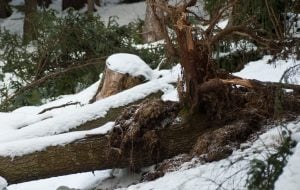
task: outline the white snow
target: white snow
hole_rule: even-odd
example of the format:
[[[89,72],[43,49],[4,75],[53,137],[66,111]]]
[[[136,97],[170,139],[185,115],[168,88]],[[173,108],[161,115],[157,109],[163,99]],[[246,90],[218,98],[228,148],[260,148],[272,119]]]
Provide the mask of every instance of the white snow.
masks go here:
[[[109,20],[114,17],[117,18],[116,20],[119,25],[124,25],[128,24],[133,21],[137,21],[139,19],[143,20],[145,16],[146,6],[145,2],[140,2],[128,4],[118,4],[120,0],[110,0],[103,3],[101,7],[96,7],[97,12],[95,12],[95,15],[99,15],[101,18],[101,20],[108,24]],[[4,19],[0,19],[0,29],[6,29],[13,33],[18,34],[22,36],[23,32],[24,14],[23,12],[19,12],[13,7],[13,14],[8,18]],[[63,16],[66,11],[62,12],[62,0],[52,0],[52,4],[50,4],[49,8],[58,12],[58,15]],[[14,5],[24,5],[24,0],[14,0],[9,4]],[[85,8],[79,12],[84,12],[88,9]]]
[[[99,117],[104,117],[109,109],[130,104],[160,90],[164,92],[163,100],[178,101],[177,89],[170,83],[175,83],[181,74],[181,69],[179,65],[170,70],[152,70],[145,62],[135,55],[122,53],[118,53],[109,57],[106,63],[109,68],[121,73],[126,73],[136,76],[142,75],[149,81],[145,83],[89,105],[90,100],[96,92],[99,82],[97,82],[85,90],[76,94],[63,96],[59,99],[40,106],[28,106],[6,113],[0,112],[0,156],[6,156],[13,157],[43,150],[50,146],[63,145],[85,137],[90,134],[106,134],[114,125],[113,121],[94,129],[85,131],[67,132],[83,123]],[[205,164],[197,163],[192,168],[184,167],[178,171],[168,173],[163,177],[153,181],[136,184],[125,189],[137,189],[141,190],[160,189],[172,190],[177,189],[195,190],[202,189],[246,189],[245,185],[250,161],[255,158],[264,160],[273,149],[280,144],[282,127],[278,126],[273,128],[260,136],[254,143],[245,143],[240,146],[244,149],[235,150],[229,158],[220,161]],[[105,170],[51,178],[12,185],[8,186],[7,190],[55,190],[60,186],[67,186],[71,188],[87,189],[102,184],[109,185],[112,170]],[[276,60],[274,64],[267,63],[273,58],[265,55],[261,60],[251,62],[241,71],[233,74],[241,77],[266,81],[278,82],[286,69],[300,63],[292,58],[285,60]],[[294,149],[294,153],[290,158],[288,163],[275,185],[275,190],[298,190],[300,186],[300,120],[289,123],[286,127],[293,132],[293,139],[297,140],[298,144]],[[116,4],[119,0],[106,1],[106,6],[97,7],[97,13],[107,24],[110,16],[120,17],[117,21],[120,25],[128,24],[129,22],[139,18],[144,19],[146,6],[144,2],[129,4]],[[5,28],[14,33],[22,35],[24,14],[15,11],[8,19],[0,19],[0,28]],[[129,176],[122,171],[119,175],[118,183],[129,184],[136,181],[139,176]],[[61,0],[54,0],[50,7],[61,13]],[[296,73],[288,81],[295,84],[300,84],[300,74]],[[45,109],[71,103],[76,104],[50,110],[42,114],[38,114]],[[149,48],[158,44],[163,44],[164,40],[153,44],[137,45],[138,48]],[[7,186],[7,181],[0,175],[0,190]],[[24,4],[24,0],[13,0],[10,4],[17,5]],[[218,27],[222,28],[226,27],[228,20],[218,23]],[[6,75],[7,81],[14,76]]]
[[[172,101],[177,102],[179,101],[178,92],[177,88],[173,88],[175,89],[169,91],[162,96],[161,99],[164,101]]]
[[[132,76],[143,76],[147,79],[149,80],[149,79],[153,78],[153,72],[151,68],[138,56],[133,54],[123,53],[117,53],[117,54],[110,55],[106,61],[106,66],[111,70],[121,73],[126,74],[126,73]]]
[[[69,143],[79,139],[82,139],[88,135],[92,135],[105,134],[113,128],[114,124],[113,122],[110,122],[100,127],[87,131],[79,131],[66,133],[57,135],[27,139],[23,140],[14,140],[13,142],[1,143],[0,144],[0,156],[6,157],[10,157],[14,158],[16,156],[20,156],[38,151],[43,151],[46,147],[60,145],[62,146]]]
[[[275,190],[283,190],[281,189],[288,190],[299,190],[300,184],[299,182],[300,178],[300,144],[299,142],[297,146],[296,146],[294,154],[291,157],[287,165],[284,169],[283,173],[276,182],[275,185]]]
[[[92,184],[94,184],[109,177],[110,177],[111,170],[102,170],[104,171],[99,171],[83,173],[68,175],[66,176],[54,177],[46,179],[39,180],[32,182],[27,182],[8,186],[8,190],[55,190],[59,187],[62,186],[66,186],[72,188],[80,189],[84,189]]]
[[[272,60],[272,56],[264,56],[261,60],[255,61],[248,63],[242,71],[233,74],[235,75],[243,78],[254,79],[262,81],[275,82],[279,82],[282,76],[287,69],[295,65],[296,65],[300,64],[300,61],[292,58],[288,58],[287,60],[277,60],[273,63],[268,63]],[[300,82],[300,74],[298,73],[297,75],[293,76],[293,80],[290,81],[296,84]]]
[[[116,17],[119,25],[125,25],[133,21],[140,19],[144,20],[146,8],[146,6],[145,2],[137,2],[139,3],[123,4],[117,4],[113,5],[109,4],[105,6],[99,8],[97,14],[101,16],[101,19],[106,22],[107,24],[110,18],[111,17]]]
[[[176,82],[180,72],[180,67],[176,66],[171,70],[152,70],[138,57],[134,55],[124,54],[117,54],[108,58],[107,65],[119,71],[124,71],[123,68],[126,68],[129,73],[132,69],[135,73],[144,74],[148,76],[156,75],[162,77],[157,79],[153,79],[148,82],[129,89],[117,94],[98,101],[92,104],[87,104],[96,92],[99,82],[94,84],[85,90],[77,94],[73,95],[64,96],[60,99],[40,106],[32,106],[20,108],[12,112],[4,113],[0,113],[1,126],[0,131],[0,155],[14,157],[42,150],[49,146],[62,145],[69,143],[77,139],[84,138],[85,135],[93,133],[105,133],[111,128],[113,124],[109,123],[104,126],[88,131],[73,132],[69,133],[64,133],[74,128],[87,121],[100,117],[104,117],[109,109],[123,106],[143,98],[160,90],[168,94],[175,89],[170,83]],[[68,103],[73,103],[78,101],[79,104],[67,106],[50,110],[42,114],[38,114],[43,110]],[[119,60],[124,61],[125,58],[130,68],[117,64]]]
[[[0,142],[9,142],[23,139],[27,139],[58,134],[69,131],[70,129],[74,128],[87,121],[92,120],[98,117],[104,117],[109,109],[123,106],[143,98],[160,90],[166,93],[175,88],[170,83],[176,82],[178,77],[180,74],[180,67],[176,67],[172,70],[167,72],[158,72],[157,75],[162,75],[162,77],[158,79],[153,79],[146,83],[134,87],[117,94],[98,101],[92,104],[88,104],[81,107],[79,106],[68,107],[47,112],[43,114],[32,114],[32,111],[27,111],[30,113],[17,113],[13,112],[0,114],[1,120],[4,127],[4,132],[0,134]],[[12,117],[17,117],[21,120],[15,120],[12,122]],[[36,112],[38,108],[34,108]]]
[[[250,147],[244,150],[235,150],[232,155],[226,159],[215,162],[203,164],[200,163],[195,165],[195,167],[188,169],[183,168],[182,170],[168,173],[163,177],[153,181],[141,183],[136,185],[131,186],[125,189],[134,190],[142,190],[157,189],[172,190],[176,189],[185,190],[196,190],[203,189],[207,190],[224,189],[246,189],[247,172],[250,170],[250,160],[257,159],[265,160],[269,153],[273,151],[276,146],[281,142],[281,127],[276,127],[263,134],[253,143],[247,143],[241,146]],[[296,124],[291,123],[286,127],[295,132],[296,129],[300,130],[300,120]],[[297,171],[298,175],[295,175],[295,179],[298,179],[298,183],[290,185],[299,189],[299,178],[298,178],[300,171]],[[288,186],[283,186],[277,190],[288,189]],[[298,161],[296,165],[300,165]]]
[[[176,82],[181,72],[179,65],[170,70],[152,70],[154,76],[162,76],[159,78],[150,79],[150,81],[90,105],[85,103],[84,96],[74,95],[66,96],[55,102],[47,103],[53,106],[70,101],[74,101],[81,100],[83,106],[66,107],[50,111],[35,117],[41,117],[39,122],[31,118],[27,119],[33,123],[21,129],[17,129],[17,126],[12,123],[7,122],[17,117],[23,118],[21,114],[34,115],[43,109],[40,107],[24,107],[10,113],[2,113],[4,119],[9,125],[3,129],[6,135],[0,135],[0,153],[12,156],[21,155],[30,152],[44,149],[48,146],[67,143],[76,139],[84,137],[84,135],[93,131],[74,132],[55,135],[57,133],[68,130],[76,125],[78,121],[74,123],[71,120],[76,118],[85,121],[105,113],[110,107],[116,107],[146,96],[145,95],[160,89],[165,92],[161,99],[174,101],[178,100],[177,90],[169,83]],[[167,173],[165,176],[154,181],[141,183],[128,187],[128,189],[185,189],[189,190],[198,189],[216,189],[220,183],[223,188],[232,189],[246,189],[245,187],[250,160],[254,158],[263,160],[267,157],[268,153],[273,151],[275,147],[279,145],[281,138],[280,132],[282,127],[275,127],[260,136],[260,138],[252,144],[246,143],[241,146],[247,148],[243,150],[236,150],[229,158],[216,162],[205,164],[198,163],[192,168],[183,168],[178,171]],[[64,185],[75,188],[81,188],[98,184],[103,184],[109,177],[109,171],[100,171],[100,175],[90,176],[90,173],[59,177],[13,185],[8,187],[9,190],[39,190],[40,188],[54,190],[59,186]],[[267,70],[257,68],[267,68],[269,73],[276,73],[272,75],[263,76],[266,81],[278,81],[285,69],[296,63],[290,60],[286,63],[289,65],[283,66],[285,62],[280,60],[276,62],[276,66],[267,64],[269,57],[267,56],[261,60],[249,63],[241,73],[245,76],[259,77]],[[299,173],[297,172],[299,155],[298,145],[288,165],[283,174],[276,184],[276,188],[289,187],[284,184],[290,183],[292,187],[299,187],[292,185],[293,181],[297,181]],[[300,122],[298,122],[288,124],[287,128],[293,132],[293,138],[300,140]],[[86,91],[80,93],[87,94],[92,95],[97,85],[95,84]],[[38,142],[42,145],[35,145],[30,149],[26,149],[26,145],[31,146],[33,142]],[[19,149],[13,146],[24,142],[24,153],[21,145]],[[50,183],[58,184],[52,188],[46,186]],[[114,123],[108,123],[108,130]],[[256,75],[249,71],[256,70]],[[50,106],[46,104],[41,107],[45,108]],[[52,118],[41,120],[47,116]],[[103,130],[101,126],[98,130]],[[71,183],[71,179],[76,180]],[[72,124],[66,124],[67,121]],[[54,124],[59,126],[55,128]],[[66,177],[70,179],[65,181]],[[14,139],[21,139],[17,141]]]
[[[2,177],[0,175],[0,190],[5,190],[5,188],[6,188],[8,184],[6,180]]]

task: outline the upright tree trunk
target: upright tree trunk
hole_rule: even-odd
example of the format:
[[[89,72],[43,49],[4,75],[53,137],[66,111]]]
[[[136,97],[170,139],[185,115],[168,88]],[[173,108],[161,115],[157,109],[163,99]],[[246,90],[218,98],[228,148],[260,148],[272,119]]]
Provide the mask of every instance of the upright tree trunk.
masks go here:
[[[10,16],[11,14],[11,10],[7,1],[8,0],[0,0],[0,18],[6,18]]]
[[[87,0],[88,8],[88,13],[93,13],[95,9],[94,3],[95,4],[94,0]]]
[[[76,10],[78,10],[84,7],[84,6],[87,1],[88,0],[63,0],[62,3],[62,10],[64,10],[71,7],[75,9]]]
[[[34,22],[34,18],[36,14],[37,8],[37,0],[25,0],[25,14],[23,30],[23,39],[24,43],[27,43],[36,38],[35,26]]]
[[[48,8],[49,6],[52,2],[52,0],[37,0],[37,2],[40,7],[44,7]]]
[[[101,6],[101,0],[94,0],[96,5],[99,6]]]
[[[164,38],[164,35],[162,30],[160,26],[160,22],[159,22],[158,18],[162,18],[162,16],[163,12],[158,9],[156,9],[156,15],[155,15],[151,6],[151,0],[147,0],[146,2],[147,6],[146,9],[145,24],[143,30],[143,39],[145,43],[153,42]],[[156,0],[153,2],[158,1]]]
[[[210,54],[209,47],[205,45],[195,44],[194,38],[192,32],[190,28],[190,24],[185,18],[181,17],[181,18],[177,20],[181,22],[183,27],[179,26],[175,28],[177,38],[178,46],[180,57],[180,62],[183,68],[184,72],[184,77],[183,81],[185,84],[186,90],[181,92],[180,98],[184,98],[182,100],[191,112],[197,112],[200,106],[200,95],[201,97],[200,87],[203,83],[215,77],[215,72],[213,66],[213,61]]]

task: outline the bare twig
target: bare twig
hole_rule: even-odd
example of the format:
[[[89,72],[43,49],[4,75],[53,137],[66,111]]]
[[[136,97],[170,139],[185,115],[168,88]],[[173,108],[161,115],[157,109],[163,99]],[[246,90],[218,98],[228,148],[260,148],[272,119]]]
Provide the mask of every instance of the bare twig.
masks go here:
[[[70,102],[57,106],[50,107],[45,109],[38,113],[38,114],[42,114],[48,111],[50,111],[54,109],[60,108],[73,105],[77,105],[77,104],[81,105],[81,103],[79,102]]]

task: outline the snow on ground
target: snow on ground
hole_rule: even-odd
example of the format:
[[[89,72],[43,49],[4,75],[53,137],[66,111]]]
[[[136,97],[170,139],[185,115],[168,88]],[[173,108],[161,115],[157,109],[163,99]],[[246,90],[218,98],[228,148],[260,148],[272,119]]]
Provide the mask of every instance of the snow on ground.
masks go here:
[[[57,100],[40,106],[23,107],[8,113],[0,113],[0,155],[13,157],[19,155],[41,150],[51,145],[64,144],[83,137],[87,134],[104,133],[112,128],[113,122],[93,130],[60,134],[96,117],[103,117],[109,109],[129,104],[159,90],[165,92],[161,99],[178,101],[177,91],[170,83],[176,82],[181,68],[177,66],[170,70],[163,71],[144,69],[149,77],[150,81],[92,104],[87,104],[96,92],[99,82],[77,94],[64,96]],[[130,186],[128,189],[184,189],[188,190],[197,189],[215,189],[219,186],[229,189],[245,189],[245,184],[249,167],[249,159],[265,159],[269,151],[280,142],[280,135],[281,127],[276,127],[261,135],[259,139],[252,144],[243,144],[244,149],[235,151],[229,158],[216,162],[205,164],[197,164],[192,168],[184,168],[167,174],[163,177],[151,182],[146,182]],[[74,188],[84,189],[106,181],[110,176],[111,170],[105,170],[57,177],[8,186],[8,190],[54,190],[60,186],[68,186]],[[265,56],[260,60],[251,62],[241,71],[234,75],[251,79],[278,82],[286,69],[300,63],[292,59],[275,61],[275,64],[267,64],[272,56]],[[119,17],[118,23],[122,25],[139,18],[143,19],[145,14],[145,2],[130,4],[115,4],[119,0],[107,1],[105,6],[97,8],[97,12],[106,23],[111,15]],[[275,190],[283,189],[288,190],[299,189],[300,173],[300,143],[298,143],[283,173],[275,184]],[[0,19],[0,27],[5,28],[15,33],[22,35],[22,29],[24,14],[16,11],[7,19]],[[293,131],[293,137],[300,142],[300,121],[288,123],[287,128]],[[38,114],[45,109],[64,104],[77,103],[77,104],[51,110],[42,114]],[[51,7],[61,12],[61,0],[53,0]],[[300,76],[298,72],[291,81],[296,84],[300,84]],[[11,4],[18,5],[22,4],[24,0],[13,0]],[[121,72],[129,72],[121,68],[113,63],[113,67]],[[6,181],[0,177],[0,189],[6,185]],[[222,22],[220,26],[225,26],[227,22]]]
[[[65,186],[79,189],[83,189],[89,186],[96,183],[100,180],[102,180],[110,177],[111,170],[104,170],[102,171],[95,171],[94,173],[90,172],[77,174],[70,175],[57,177],[48,178],[48,179],[39,180],[32,182],[28,182],[14,185],[10,185],[7,190],[55,190],[59,187],[61,186]]]
[[[281,137],[280,131],[283,129],[280,127],[276,127],[263,134],[252,144],[246,143],[241,146],[246,147],[250,147],[243,150],[237,150],[229,157],[220,161],[204,164],[199,164],[189,170],[184,168],[178,171],[168,173],[163,177],[151,182],[146,182],[131,186],[125,189],[134,190],[139,190],[160,189],[173,190],[177,189],[184,190],[196,190],[203,189],[207,190],[224,189],[246,189],[247,172],[249,171],[250,165],[250,160],[254,159],[259,159],[264,160],[268,156],[268,152],[273,150],[280,141]],[[292,188],[287,188],[290,186],[282,186],[278,189],[292,190],[293,189],[299,189],[299,179],[300,171],[295,168],[293,172],[295,179],[287,178],[298,182],[290,185]],[[291,123],[287,125],[288,129],[293,131],[295,135],[300,135],[300,120],[295,123]],[[299,162],[299,155],[295,155],[295,156]],[[295,159],[294,164],[300,165]],[[300,151],[300,142],[298,146]]]
[[[170,83],[175,82],[180,74],[180,67],[176,66],[171,70],[152,70],[155,76],[162,76],[159,78],[153,78],[149,81],[133,88],[99,101],[93,104],[86,104],[97,88],[97,83],[79,94],[66,96],[58,100],[39,107],[24,107],[9,113],[0,113],[0,120],[7,123],[6,127],[1,126],[0,141],[0,153],[12,156],[26,153],[35,150],[41,150],[42,148],[52,144],[56,138],[61,139],[65,135],[54,135],[57,133],[68,130],[82,122],[106,113],[109,108],[120,106],[144,97],[149,94],[158,90],[162,90],[166,93],[161,98],[168,100],[178,100],[177,91]],[[245,189],[245,185],[249,168],[249,161],[254,158],[259,159],[265,159],[270,151],[280,142],[280,135],[281,127],[275,127],[260,136],[258,140],[252,144],[242,144],[243,150],[236,150],[229,158],[216,162],[205,164],[197,164],[192,168],[183,168],[177,171],[166,174],[165,176],[154,181],[137,184],[129,187],[128,189],[185,189],[189,190],[194,189],[216,189],[218,185],[222,184],[222,187],[229,189]],[[9,186],[7,190],[35,190],[44,189],[55,190],[58,186],[65,185],[74,188],[79,188],[90,187],[96,184],[107,181],[110,170],[96,172],[95,176],[91,176],[91,173],[77,174],[18,184]],[[235,75],[250,78],[254,78],[266,81],[279,81],[286,68],[295,64],[300,64],[291,59],[287,61],[276,61],[274,65],[269,65],[268,60],[272,57],[266,56],[262,59],[255,62],[251,62],[240,72]],[[287,187],[286,182],[291,184],[299,182],[298,177],[300,175],[298,158],[300,150],[300,143],[295,149],[295,153],[291,158],[283,173],[276,184],[278,190],[282,187]],[[11,152],[12,149],[6,148],[6,145],[13,146],[15,139],[20,139],[20,142],[26,142],[35,141],[32,139],[39,139],[45,144],[28,150]],[[50,111],[39,115],[37,113],[46,108],[68,102],[81,100],[82,106],[73,106]],[[293,132],[293,136],[296,140],[300,140],[300,120],[287,124],[287,128]],[[61,141],[60,143],[65,143],[75,139],[79,138],[92,131],[85,131],[81,132],[71,132],[65,142]],[[21,114],[34,115],[26,121],[18,118],[26,118]],[[70,117],[78,121],[75,122],[71,121]],[[57,184],[49,187],[49,183]],[[291,189],[298,186],[291,185]],[[24,128],[18,129],[22,124]],[[24,127],[24,122],[28,125]],[[73,183],[71,179],[75,179]]]
[[[70,132],[57,135],[48,136],[32,138],[23,140],[15,140],[11,142],[8,142],[0,143],[0,156],[13,158],[16,156],[20,156],[38,151],[41,151],[50,146],[63,145],[67,144],[79,139],[82,139],[88,135],[105,134],[111,130],[114,126],[114,122],[108,122],[108,123],[104,125],[94,129],[86,131],[82,131]]]
[[[279,82],[282,76],[287,69],[295,65],[299,65],[300,64],[300,60],[296,60],[292,58],[288,58],[287,60],[277,60],[273,63],[274,62],[268,63],[272,60],[272,56],[264,56],[262,59],[248,63],[242,71],[233,74],[235,75],[243,78],[260,80],[261,81],[275,82]],[[293,76],[292,80],[288,80],[291,82],[295,84],[299,84],[300,82],[300,73],[295,73],[297,74]]]
[[[125,25],[133,21],[140,19],[144,20],[146,10],[146,6],[145,2],[137,2],[139,3],[123,4],[110,5],[104,6],[99,8],[97,14],[100,15],[103,21],[108,22],[110,17],[116,17],[118,18],[117,22],[121,25]]]
[[[2,177],[0,175],[0,190],[4,190],[7,186],[8,185],[6,180]]]
[[[51,136],[54,135],[69,131],[70,129],[75,128],[81,124],[99,117],[104,117],[107,112],[110,108],[114,108],[126,105],[135,101],[142,99],[147,96],[160,90],[166,93],[168,93],[175,88],[170,83],[176,82],[178,77],[180,74],[180,67],[178,66],[169,71],[156,71],[158,76],[163,76],[160,78],[151,80],[148,82],[129,89],[117,94],[98,101],[92,104],[88,104],[80,106],[77,105],[73,106],[67,106],[60,109],[54,109],[41,114],[37,114],[46,107],[49,108],[49,107],[62,104],[56,104],[50,103],[42,106],[34,107],[25,107],[9,113],[0,113],[0,119],[2,123],[0,137],[0,144],[15,141],[16,139],[20,140],[31,139],[39,137]],[[90,97],[81,96],[81,99],[86,99],[87,102],[90,98]],[[62,99],[54,102],[59,103],[64,102]],[[84,92],[79,94],[83,95],[87,93]],[[0,155],[5,153],[0,151]],[[95,89],[97,85],[93,85]]]
[[[300,186],[299,179],[300,181],[300,144],[299,142],[297,146],[296,146],[294,154],[291,157],[287,165],[284,169],[283,173],[276,182],[275,185],[275,190],[284,190],[282,189],[289,190],[299,190]]]
[[[110,17],[114,17],[118,18],[117,21],[119,25],[125,25],[133,21],[140,19],[144,20],[146,8],[145,2],[141,2],[128,4],[117,4],[120,0],[108,0],[103,2],[103,6],[95,8],[97,9],[96,15],[99,15],[104,22],[108,24]],[[24,12],[19,12],[13,7],[13,14],[8,18],[4,19],[0,19],[0,29],[6,29],[13,33],[21,35],[23,34]],[[52,3],[49,8],[58,12],[58,15],[63,16],[66,11],[62,12],[62,0],[52,0]],[[24,5],[24,0],[14,0],[9,4],[14,5]],[[87,10],[86,7],[79,12],[83,12]]]

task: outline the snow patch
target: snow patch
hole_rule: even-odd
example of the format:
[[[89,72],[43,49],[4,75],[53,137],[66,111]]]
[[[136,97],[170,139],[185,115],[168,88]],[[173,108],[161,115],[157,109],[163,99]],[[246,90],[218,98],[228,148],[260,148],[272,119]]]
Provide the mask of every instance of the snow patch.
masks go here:
[[[110,55],[106,61],[106,66],[111,70],[121,73],[125,74],[127,73],[132,76],[143,76],[148,80],[152,78],[153,76],[153,72],[151,68],[138,56],[133,54],[123,53],[118,53],[116,54]]]
[[[275,184],[275,190],[299,190],[300,186],[300,162],[300,143],[298,143],[298,144],[295,149],[296,149],[294,153],[289,160],[287,166],[285,166],[283,172],[278,179]]]
[[[6,180],[2,177],[0,175],[0,190],[5,190],[8,184]]]
[[[277,60],[273,63],[269,63],[272,58],[274,57],[270,56],[264,56],[263,58],[257,61],[253,61],[247,64],[243,70],[233,74],[235,75],[243,78],[260,80],[261,81],[275,82],[279,82],[282,76],[287,69],[296,65],[300,64],[300,60],[296,60],[292,58],[288,58],[287,60]],[[300,74],[293,76],[293,80],[289,82],[294,82],[294,84],[298,83],[300,80]]]
[[[113,128],[114,124],[114,122],[110,122],[102,126],[91,130],[85,131],[79,131],[66,133],[57,135],[42,137],[34,138],[32,139],[18,140],[11,142],[5,143],[1,143],[0,146],[0,156],[6,157],[10,157],[14,158],[16,156],[20,156],[38,151],[41,151],[45,149],[50,146],[64,145],[79,139],[81,139],[87,136],[88,135],[92,135],[105,134]]]

